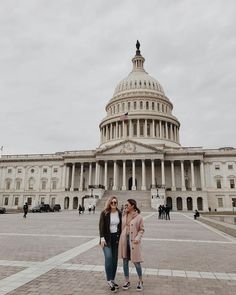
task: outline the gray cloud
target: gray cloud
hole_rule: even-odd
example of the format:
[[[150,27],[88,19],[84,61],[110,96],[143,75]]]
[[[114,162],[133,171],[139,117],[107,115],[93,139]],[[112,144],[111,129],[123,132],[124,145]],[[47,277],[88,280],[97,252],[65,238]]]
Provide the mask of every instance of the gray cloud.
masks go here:
[[[236,121],[234,113],[236,86],[236,39],[235,35],[236,21],[233,14],[236,9],[235,1],[212,0],[204,1],[184,0],[180,1],[168,0],[157,1],[151,0],[144,2],[140,0],[114,1],[44,0],[2,0],[0,6],[0,110],[1,140],[0,145],[4,145],[4,153],[48,153],[67,150],[94,149],[99,145],[99,123],[105,115],[105,106],[113,94],[115,87],[131,70],[131,59],[135,52],[135,40],[140,39],[142,55],[146,58],[145,67],[148,73],[159,80],[163,86],[167,95],[174,104],[173,112],[181,122],[181,141],[183,146],[201,146],[205,147],[236,146],[236,136],[234,128]]]

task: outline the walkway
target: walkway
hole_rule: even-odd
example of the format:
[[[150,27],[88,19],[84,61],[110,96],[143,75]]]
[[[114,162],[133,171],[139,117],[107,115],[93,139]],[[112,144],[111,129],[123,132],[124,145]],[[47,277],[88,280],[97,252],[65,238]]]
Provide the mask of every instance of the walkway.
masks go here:
[[[58,294],[62,295],[77,294],[111,294],[105,283],[103,260],[103,255],[98,245],[98,232],[97,228],[99,213],[79,216],[77,212],[59,212],[61,213],[28,214],[28,218],[24,220],[21,214],[8,214],[0,216],[0,294],[35,295]],[[145,288],[143,294],[175,295],[180,294],[192,295],[199,294],[235,294],[236,286],[236,239],[197,221],[193,220],[192,215],[181,213],[172,213],[170,221],[156,219],[158,214],[146,211],[143,215],[145,219],[145,235],[143,239],[143,251],[145,260],[143,264]],[[132,275],[131,279],[132,287],[126,294],[136,294],[135,286],[137,279],[133,267],[131,271]],[[121,285],[123,281],[121,262],[120,262],[117,276],[117,280]],[[119,293],[126,292],[119,289]]]

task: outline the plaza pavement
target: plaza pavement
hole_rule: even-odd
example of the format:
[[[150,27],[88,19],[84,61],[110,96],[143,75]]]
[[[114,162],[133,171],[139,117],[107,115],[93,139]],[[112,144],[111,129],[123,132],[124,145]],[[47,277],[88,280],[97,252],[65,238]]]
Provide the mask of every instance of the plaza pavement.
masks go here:
[[[105,279],[103,255],[98,243],[98,226],[99,212],[89,215],[86,211],[84,215],[79,216],[78,212],[45,213],[29,213],[26,220],[22,219],[22,214],[10,214],[0,215],[0,294],[34,295],[39,294],[45,295],[104,294],[110,294]],[[209,294],[236,295],[236,239],[197,221],[193,220],[193,214],[181,213],[171,213],[171,220],[158,220],[156,213],[146,212],[142,214],[145,219],[145,232],[142,244],[144,259],[143,267],[144,277],[144,290],[140,294],[182,295]],[[131,280],[132,288],[127,291],[119,290],[118,293],[131,294],[136,294],[137,277],[134,269],[131,267]],[[117,280],[119,284],[123,284],[121,261],[119,261]]]

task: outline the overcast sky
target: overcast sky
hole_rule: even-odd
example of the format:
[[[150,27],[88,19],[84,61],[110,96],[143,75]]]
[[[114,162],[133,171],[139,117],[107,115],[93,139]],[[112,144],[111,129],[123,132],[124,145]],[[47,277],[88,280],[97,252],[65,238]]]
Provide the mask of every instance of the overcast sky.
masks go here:
[[[173,113],[181,122],[180,137],[182,146],[201,146],[205,148],[218,148],[224,146],[236,146],[236,118],[235,114],[236,98],[236,1],[232,0],[161,0],[121,0],[117,1],[109,0],[84,1],[74,0],[0,0],[0,145],[4,146],[3,154],[41,153],[51,153],[68,150],[94,149],[99,146],[99,124],[105,116],[105,105],[111,98],[119,81],[128,75],[132,68],[131,60],[135,53],[135,45],[137,38],[141,44],[141,52],[145,59],[145,70],[159,81],[174,106]]]

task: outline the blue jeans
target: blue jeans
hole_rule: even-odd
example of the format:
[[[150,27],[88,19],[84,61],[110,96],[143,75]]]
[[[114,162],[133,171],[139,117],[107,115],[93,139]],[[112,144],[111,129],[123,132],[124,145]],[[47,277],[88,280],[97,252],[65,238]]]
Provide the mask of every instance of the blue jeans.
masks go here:
[[[109,247],[105,246],[103,249],[105,260],[105,269],[106,273],[107,281],[114,280],[115,280],[116,273],[117,269],[118,251],[117,234],[115,233],[116,234],[111,234],[111,246]]]
[[[129,278],[129,259],[125,258],[123,258],[123,266],[124,276],[127,278]],[[139,262],[135,262],[134,265],[139,278],[143,277],[142,276],[142,270],[141,263]]]

